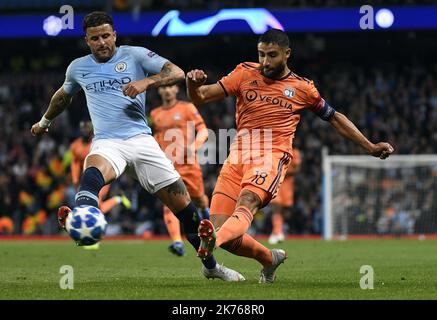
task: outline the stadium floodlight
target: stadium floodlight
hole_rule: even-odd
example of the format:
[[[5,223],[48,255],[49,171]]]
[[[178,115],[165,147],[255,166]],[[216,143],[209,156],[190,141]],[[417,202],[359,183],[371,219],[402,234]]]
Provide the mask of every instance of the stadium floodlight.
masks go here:
[[[378,10],[375,16],[376,23],[382,28],[389,28],[393,25],[394,21],[394,15],[392,11],[384,8],[385,9],[382,9]]]
[[[393,155],[385,160],[363,155],[353,156],[327,155],[326,150],[323,155],[323,185],[324,239],[344,239],[352,235],[372,235],[376,236],[389,235],[423,235],[437,233],[437,155]]]
[[[60,33],[63,28],[62,22],[61,18],[52,15],[52,16],[47,17],[43,22],[43,29],[46,33],[47,35],[52,36],[56,36]]]

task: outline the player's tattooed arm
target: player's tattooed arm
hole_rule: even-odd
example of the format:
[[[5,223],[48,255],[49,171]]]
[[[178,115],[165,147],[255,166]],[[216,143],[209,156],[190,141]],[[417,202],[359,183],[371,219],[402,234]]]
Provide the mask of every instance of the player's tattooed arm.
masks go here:
[[[50,122],[65,110],[67,106],[71,103],[72,99],[72,95],[66,93],[62,87],[58,89],[52,97],[48,108],[41,120],[33,125],[30,132],[34,135],[39,136],[48,132],[48,128],[50,124]]]
[[[68,105],[70,105],[73,96],[65,92],[63,88],[62,87],[56,91],[51,100],[48,108],[44,116],[48,119],[53,120],[55,118],[65,110]]]
[[[162,68],[160,73],[140,80],[129,83],[123,88],[123,94],[132,98],[134,98],[139,94],[143,92],[149,88],[154,88],[165,85],[171,85],[184,80],[185,76],[184,71],[174,64],[170,62],[166,62]]]
[[[183,70],[171,62],[164,63],[164,65],[160,73],[145,79],[149,82],[148,87],[156,88],[160,86],[167,85],[171,85],[184,80],[185,78],[185,74]]]
[[[337,111],[332,117],[329,121],[339,134],[355,143],[360,146],[364,149],[371,155],[383,159],[387,158],[390,154],[394,152],[394,148],[390,144],[386,142],[380,142],[375,144],[369,141],[359,130],[346,116],[341,113]]]

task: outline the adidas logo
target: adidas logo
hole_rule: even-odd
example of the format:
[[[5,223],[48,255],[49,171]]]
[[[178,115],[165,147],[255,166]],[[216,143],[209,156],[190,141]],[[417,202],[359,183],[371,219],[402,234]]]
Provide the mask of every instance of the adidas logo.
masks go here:
[[[252,86],[258,86],[257,82],[258,81],[254,80],[250,82],[249,85]]]

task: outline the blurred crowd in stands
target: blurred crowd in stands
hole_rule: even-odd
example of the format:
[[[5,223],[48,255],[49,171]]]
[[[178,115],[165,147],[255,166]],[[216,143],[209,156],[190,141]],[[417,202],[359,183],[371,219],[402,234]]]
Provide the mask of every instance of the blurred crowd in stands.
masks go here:
[[[322,96],[339,111],[344,113],[373,141],[387,140],[393,144],[397,154],[437,153],[437,49],[431,40],[433,34],[404,32],[376,34],[372,37],[354,34],[326,35],[301,34],[290,35],[293,49],[290,66],[297,74],[314,80]],[[66,66],[75,58],[90,53],[81,39],[58,39],[54,40],[26,40],[3,42],[9,51],[2,51],[0,85],[0,233],[29,234],[48,234],[59,233],[55,216],[58,206],[63,204],[72,205],[75,193],[69,173],[70,160],[69,144],[79,135],[79,121],[89,119],[84,96],[80,93],[69,108],[52,123],[50,134],[38,139],[30,135],[30,126],[39,120],[52,95],[62,85]],[[288,233],[303,234],[317,234],[322,232],[321,187],[321,148],[327,146],[331,154],[364,154],[361,149],[340,137],[330,126],[309,112],[303,112],[294,145],[302,152],[302,169],[296,177],[295,203],[287,220]],[[213,82],[230,72],[239,62],[257,60],[256,44],[257,38],[252,36],[215,37],[206,38],[148,39],[119,38],[117,43],[146,46],[181,66],[186,72],[193,68],[203,68],[208,74],[209,81]],[[162,205],[143,191],[135,181],[125,175],[111,185],[111,194],[125,194],[133,203],[131,211],[119,206],[112,210],[108,217],[110,224],[109,234],[162,234],[166,232],[162,219]],[[233,98],[222,101],[199,107],[209,129],[235,128],[235,111]],[[206,192],[210,197],[221,165],[203,165]],[[255,217],[252,233],[270,233],[269,207]],[[149,90],[147,99],[150,110],[161,103],[156,91]],[[180,99],[187,99],[185,92],[181,90]]]

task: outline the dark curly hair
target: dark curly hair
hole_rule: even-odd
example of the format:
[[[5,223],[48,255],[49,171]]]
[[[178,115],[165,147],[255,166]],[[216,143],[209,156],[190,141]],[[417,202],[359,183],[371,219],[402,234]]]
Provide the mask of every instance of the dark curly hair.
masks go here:
[[[85,16],[83,22],[83,31],[86,32],[87,28],[90,27],[96,27],[105,24],[110,24],[114,30],[114,25],[112,17],[105,12],[99,11],[94,11]]]
[[[290,43],[289,39],[287,35],[284,31],[277,29],[269,29],[269,30],[264,33],[264,34],[259,37],[258,43],[271,43],[276,44],[283,48],[288,48],[290,44]]]

